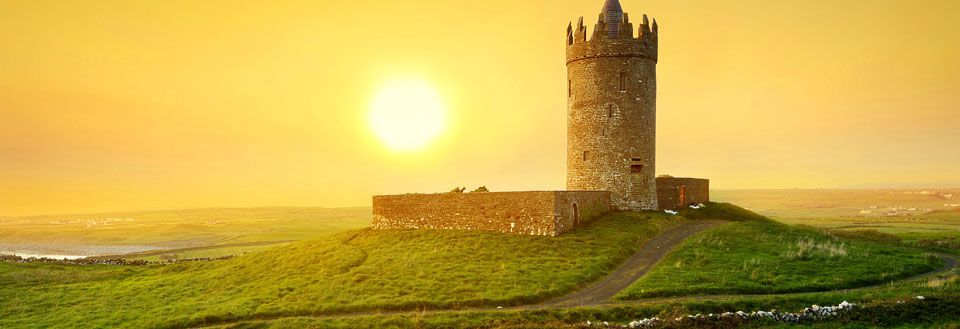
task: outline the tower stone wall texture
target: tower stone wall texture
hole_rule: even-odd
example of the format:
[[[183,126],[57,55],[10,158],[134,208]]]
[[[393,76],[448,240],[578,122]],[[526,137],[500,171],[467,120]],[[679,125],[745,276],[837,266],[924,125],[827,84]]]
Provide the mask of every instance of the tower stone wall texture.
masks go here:
[[[607,0],[590,37],[581,17],[576,26],[568,26],[566,42],[566,57],[568,76],[568,102],[567,123],[568,127],[567,190],[606,190],[611,192],[613,206],[619,210],[658,210],[655,167],[656,106],[656,66],[658,58],[658,26],[644,15],[639,28],[635,31],[627,13],[623,12],[617,0]]]

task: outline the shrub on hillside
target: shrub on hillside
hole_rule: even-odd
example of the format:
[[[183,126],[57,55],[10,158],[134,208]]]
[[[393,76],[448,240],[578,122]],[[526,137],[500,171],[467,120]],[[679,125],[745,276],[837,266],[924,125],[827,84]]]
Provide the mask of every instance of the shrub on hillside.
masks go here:
[[[820,256],[826,258],[832,258],[845,257],[848,253],[846,244],[838,241],[835,243],[831,241],[816,241],[811,238],[800,238],[796,244],[796,249],[789,250],[784,253],[783,258],[787,260],[803,260],[810,259],[816,256]]]

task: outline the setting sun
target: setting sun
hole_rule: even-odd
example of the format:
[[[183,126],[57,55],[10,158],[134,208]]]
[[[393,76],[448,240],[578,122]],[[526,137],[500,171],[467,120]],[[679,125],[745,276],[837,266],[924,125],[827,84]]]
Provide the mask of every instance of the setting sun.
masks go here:
[[[422,80],[394,80],[383,85],[377,92],[371,105],[369,121],[374,134],[389,148],[396,151],[407,151],[421,149],[436,138],[444,131],[446,123],[446,115],[444,105],[438,92],[429,84]]]

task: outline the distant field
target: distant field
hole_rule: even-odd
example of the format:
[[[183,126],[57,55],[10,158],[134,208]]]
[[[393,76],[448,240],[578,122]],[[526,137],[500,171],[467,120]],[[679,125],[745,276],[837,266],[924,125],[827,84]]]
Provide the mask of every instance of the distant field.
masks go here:
[[[250,252],[309,238],[369,226],[371,211],[369,207],[347,208],[321,208],[271,207],[267,208],[229,208],[63,215],[0,218],[0,251],[17,251],[44,254],[97,256],[141,252],[141,258],[156,260],[161,256],[182,258],[213,257]]]
[[[960,234],[960,212],[952,210],[960,208],[960,189],[862,190],[809,189],[811,190],[713,190],[710,195],[715,201],[733,203],[758,213],[789,224],[802,224],[820,228],[850,230],[865,229],[875,229],[881,232],[894,234],[913,233],[946,234]]]

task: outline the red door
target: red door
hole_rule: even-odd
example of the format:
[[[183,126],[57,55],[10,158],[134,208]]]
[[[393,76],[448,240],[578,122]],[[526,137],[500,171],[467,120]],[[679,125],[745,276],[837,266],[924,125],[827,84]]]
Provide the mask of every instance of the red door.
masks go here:
[[[679,189],[679,206],[682,207],[686,205],[686,198],[685,193],[686,195],[686,190],[685,185],[681,185]]]

